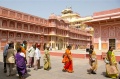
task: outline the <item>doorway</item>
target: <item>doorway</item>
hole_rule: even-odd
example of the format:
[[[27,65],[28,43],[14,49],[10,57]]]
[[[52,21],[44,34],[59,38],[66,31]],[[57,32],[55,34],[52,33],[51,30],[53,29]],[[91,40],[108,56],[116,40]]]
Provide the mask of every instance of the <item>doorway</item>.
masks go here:
[[[64,40],[60,39],[58,41],[58,50],[62,50],[63,46],[63,41]]]
[[[112,46],[115,50],[116,46],[115,40],[116,41],[117,40],[113,39],[109,39],[109,46]]]

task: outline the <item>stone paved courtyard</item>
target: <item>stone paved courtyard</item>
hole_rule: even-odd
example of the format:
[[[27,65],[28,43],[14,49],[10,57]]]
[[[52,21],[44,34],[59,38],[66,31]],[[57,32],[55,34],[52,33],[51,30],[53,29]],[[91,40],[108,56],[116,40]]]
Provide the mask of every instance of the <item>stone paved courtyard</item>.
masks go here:
[[[27,68],[28,72],[27,76],[26,74],[26,79],[110,79],[104,76],[105,70],[105,63],[103,61],[99,60],[98,61],[98,68],[97,73],[96,75],[90,74],[88,74],[86,70],[90,67],[88,63],[88,59],[73,58],[73,61],[74,73],[72,73],[62,72],[63,64],[61,63],[62,57],[58,56],[51,56],[51,59],[52,69],[48,71],[46,71],[43,69],[43,60],[41,57],[41,65],[42,69],[36,70],[38,71],[33,70],[33,68]],[[1,73],[0,79],[18,79],[18,75],[13,76],[9,77],[8,76],[7,78],[5,73],[3,73],[3,65],[2,58],[2,54],[0,54],[0,75]],[[119,67],[119,64],[118,65]]]

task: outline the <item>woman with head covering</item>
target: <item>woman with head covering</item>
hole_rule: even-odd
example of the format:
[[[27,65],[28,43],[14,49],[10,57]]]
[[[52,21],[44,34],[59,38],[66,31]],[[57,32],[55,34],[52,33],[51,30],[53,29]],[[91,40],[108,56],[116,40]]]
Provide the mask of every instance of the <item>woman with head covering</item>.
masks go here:
[[[118,69],[115,55],[113,51],[113,47],[110,46],[108,51],[107,54],[107,59],[109,62],[110,63],[106,63],[106,75],[109,77],[113,78],[117,78],[118,76]],[[112,74],[109,70],[109,67],[114,68],[112,72]],[[114,71],[115,71],[115,72],[114,73]]]
[[[15,48],[17,51],[20,47],[21,49],[21,50],[25,55],[26,57],[26,50],[25,49],[20,42],[17,42],[15,46]]]
[[[94,46],[92,45],[90,46],[89,55],[89,63],[91,67],[91,68],[87,70],[89,73],[96,74],[97,66],[97,58],[96,54],[94,50]]]
[[[73,64],[71,52],[70,49],[71,51],[71,46],[68,46],[66,50],[64,56],[63,54],[63,58],[62,63],[64,63],[64,67],[62,71],[64,72],[68,71],[66,72],[72,73],[73,71]]]
[[[37,45],[35,52],[35,63],[34,70],[40,69],[40,62],[41,54],[40,49],[40,45]]]
[[[46,47],[44,51],[44,70],[47,70],[51,69],[50,55],[49,50],[49,46],[44,46]]]
[[[27,73],[26,66],[26,60],[25,62],[26,58],[25,60],[25,54],[21,51],[21,47],[20,46],[17,50],[17,53],[15,57],[16,59],[16,63],[17,69],[19,76],[20,79],[24,79],[24,75]]]
[[[16,51],[17,50],[20,48],[21,48],[21,52],[24,53],[25,57],[26,65],[27,63],[26,54],[26,50],[25,49],[20,42],[17,42],[15,46]]]

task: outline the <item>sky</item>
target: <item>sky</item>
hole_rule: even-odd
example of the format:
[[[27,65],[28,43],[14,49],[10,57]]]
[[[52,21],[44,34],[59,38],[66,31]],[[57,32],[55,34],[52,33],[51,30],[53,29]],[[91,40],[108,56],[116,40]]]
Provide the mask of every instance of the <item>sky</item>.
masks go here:
[[[57,15],[61,15],[61,11],[67,7],[72,7],[72,10],[75,12],[79,13],[81,17],[90,16],[92,16],[94,12],[98,12],[102,11],[107,10],[118,8],[120,8],[120,0],[0,0],[0,6],[8,8],[22,12],[30,14],[44,18],[48,19],[50,15],[51,14],[53,13]]]

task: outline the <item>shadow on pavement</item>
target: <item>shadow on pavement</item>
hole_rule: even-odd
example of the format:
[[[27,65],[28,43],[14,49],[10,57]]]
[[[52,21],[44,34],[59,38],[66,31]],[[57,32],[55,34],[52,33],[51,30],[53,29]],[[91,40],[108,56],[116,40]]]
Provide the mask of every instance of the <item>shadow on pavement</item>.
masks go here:
[[[17,70],[15,68],[16,71],[15,72],[16,74],[12,76],[8,76],[8,78],[5,72],[4,74],[4,63],[0,61],[0,76],[1,74],[0,79],[9,79],[7,78],[12,79],[19,79],[19,77],[17,73]],[[30,77],[28,76],[32,76],[28,73],[25,75],[25,78]],[[32,70],[27,69],[27,72],[29,72]],[[16,67],[16,66],[15,65],[15,67]]]
[[[102,72],[102,74],[100,74],[107,78],[110,78],[106,76],[106,72]]]
[[[101,76],[102,74],[105,78],[106,76],[106,72],[102,72]]]

